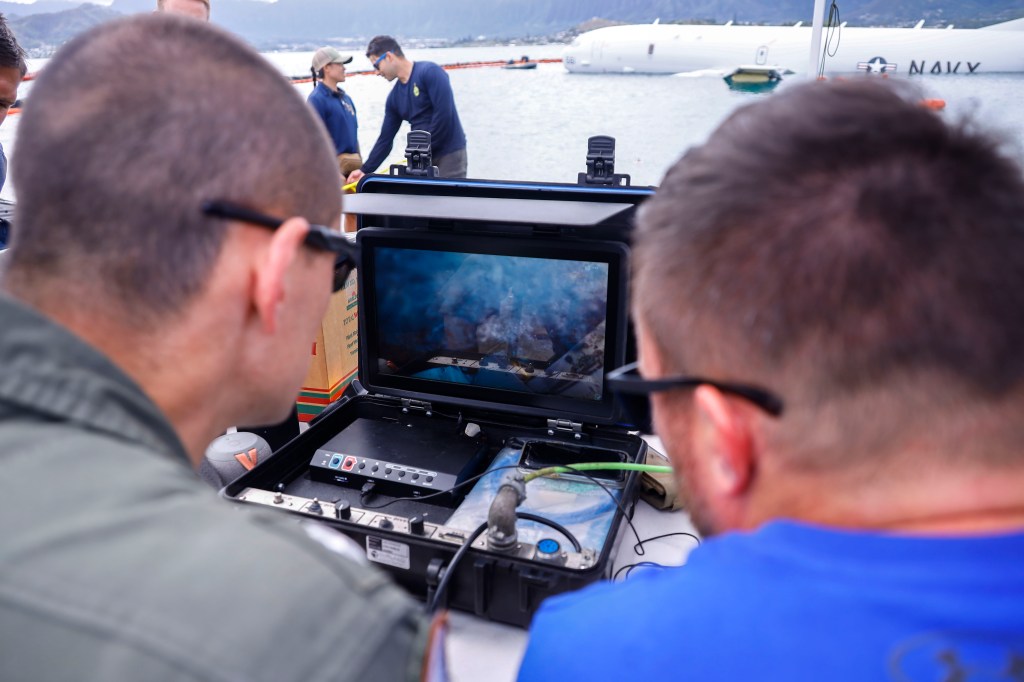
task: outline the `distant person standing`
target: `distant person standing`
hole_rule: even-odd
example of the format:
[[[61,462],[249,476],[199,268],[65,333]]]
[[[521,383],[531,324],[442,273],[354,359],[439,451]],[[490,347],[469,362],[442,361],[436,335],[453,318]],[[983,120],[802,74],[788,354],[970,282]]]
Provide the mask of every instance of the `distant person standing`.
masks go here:
[[[18,96],[18,89],[24,77],[27,73],[27,65],[25,61],[25,53],[8,27],[5,18],[0,13],[0,125],[6,118],[9,110],[14,106]],[[0,191],[4,186],[7,173],[7,158],[0,143]],[[0,220],[0,249],[5,249],[8,237],[8,225],[6,221]]]
[[[407,59],[398,43],[391,36],[376,36],[369,42],[366,55],[377,71],[390,82],[399,79],[387,99],[384,119],[379,137],[362,167],[349,175],[346,181],[350,183],[376,170],[392,150],[394,138],[403,121],[408,121],[413,130],[424,130],[431,134],[432,161],[443,177],[467,177],[466,137],[460,122],[448,76],[442,68],[435,63],[423,61],[414,62]]]
[[[204,21],[209,21],[210,15],[210,0],[157,0],[157,11],[189,16]]]
[[[342,177],[345,177],[362,166],[362,158],[359,151],[357,114],[353,101],[339,86],[346,78],[346,65],[352,61],[352,56],[343,54],[331,47],[322,47],[315,52],[312,61],[311,71],[313,75],[314,88],[307,100],[322,120],[333,143]]]
[[[0,126],[5,120],[10,109],[15,105],[18,95],[18,89],[27,72],[27,65],[25,61],[25,53],[18,43],[14,35],[9,28],[4,17],[0,13]],[[0,189],[4,187],[7,171],[7,158],[0,144]]]

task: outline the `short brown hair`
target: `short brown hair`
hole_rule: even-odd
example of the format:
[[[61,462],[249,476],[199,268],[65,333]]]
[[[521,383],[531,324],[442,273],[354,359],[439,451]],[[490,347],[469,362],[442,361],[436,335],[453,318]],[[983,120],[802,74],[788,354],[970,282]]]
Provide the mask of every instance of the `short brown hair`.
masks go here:
[[[367,46],[366,56],[380,56],[388,52],[392,53],[399,57],[404,57],[404,54],[399,44],[393,37],[386,35],[378,35],[371,39]]]
[[[45,287],[62,287],[61,297],[88,301],[97,294],[144,319],[176,312],[203,286],[221,247],[225,225],[201,214],[203,200],[223,199],[287,216],[300,214],[317,223],[335,222],[341,207],[339,172],[322,125],[286,78],[243,42],[208,24],[168,14],[147,14],[105,24],[73,40],[52,59],[34,87],[21,121],[13,176],[19,195],[6,283],[25,298],[46,296]]]
[[[0,12],[0,67],[5,68],[16,68],[23,78],[27,73],[27,65],[25,59],[26,54],[7,24],[6,18]]]
[[[639,212],[635,254],[635,307],[673,371],[713,374],[718,378],[758,382],[779,391],[788,403],[811,403],[927,377],[964,394],[992,401],[1024,392],[1024,184],[1020,167],[994,138],[978,132],[970,121],[952,125],[921,105],[918,90],[873,78],[796,86],[734,113],[703,145],[688,152],[667,174],[659,191]]]

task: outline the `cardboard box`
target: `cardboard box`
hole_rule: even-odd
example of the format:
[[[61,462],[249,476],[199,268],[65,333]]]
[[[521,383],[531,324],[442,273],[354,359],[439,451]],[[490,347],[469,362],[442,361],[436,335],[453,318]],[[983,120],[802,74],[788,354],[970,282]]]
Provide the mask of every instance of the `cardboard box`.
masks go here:
[[[312,347],[311,363],[297,401],[299,422],[309,422],[326,408],[328,404],[339,398],[345,389],[358,374],[358,298],[356,274],[353,270],[343,288],[332,296],[316,340]]]

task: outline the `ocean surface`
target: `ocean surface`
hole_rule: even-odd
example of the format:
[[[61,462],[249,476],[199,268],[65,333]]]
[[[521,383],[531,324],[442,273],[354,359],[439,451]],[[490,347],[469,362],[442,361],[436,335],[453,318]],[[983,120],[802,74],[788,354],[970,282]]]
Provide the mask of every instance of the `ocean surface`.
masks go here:
[[[468,138],[469,176],[477,178],[575,182],[577,173],[584,170],[588,139],[592,135],[610,135],[616,139],[616,172],[630,174],[634,185],[658,185],[666,170],[692,145],[700,144],[731,111],[768,95],[754,95],[730,91],[719,77],[568,74],[560,64],[542,64],[535,70],[505,70],[493,67],[449,71],[461,120]],[[1024,74],[1006,75],[923,75],[911,77],[929,96],[947,101],[946,116],[956,117],[972,112],[986,126],[999,128],[1024,149]],[[358,109],[360,145],[366,154],[377,137],[390,84],[378,76],[352,74],[344,86]],[[560,57],[562,46],[505,46],[408,50],[409,58],[447,64],[481,61],[517,59],[524,55],[535,59]],[[286,75],[308,75],[312,52],[266,53],[266,57]],[[14,166],[17,162],[17,126],[20,115],[10,116],[0,130],[0,138]],[[399,134],[389,162],[402,160],[406,127]],[[369,61],[357,51],[350,71],[370,70]],[[1,195],[15,199],[16,189],[9,180]],[[294,86],[304,98],[312,88],[309,83]],[[31,82],[23,85],[20,96],[31,97]],[[30,71],[45,66],[45,60],[32,60]],[[780,89],[800,81],[791,76]]]

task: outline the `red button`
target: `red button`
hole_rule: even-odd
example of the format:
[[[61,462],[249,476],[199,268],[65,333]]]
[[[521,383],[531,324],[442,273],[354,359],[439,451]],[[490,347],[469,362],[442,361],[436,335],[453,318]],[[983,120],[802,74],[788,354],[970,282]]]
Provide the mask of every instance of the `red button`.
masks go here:
[[[346,471],[352,470],[356,463],[356,458],[352,456],[347,456],[343,463],[341,468]]]

